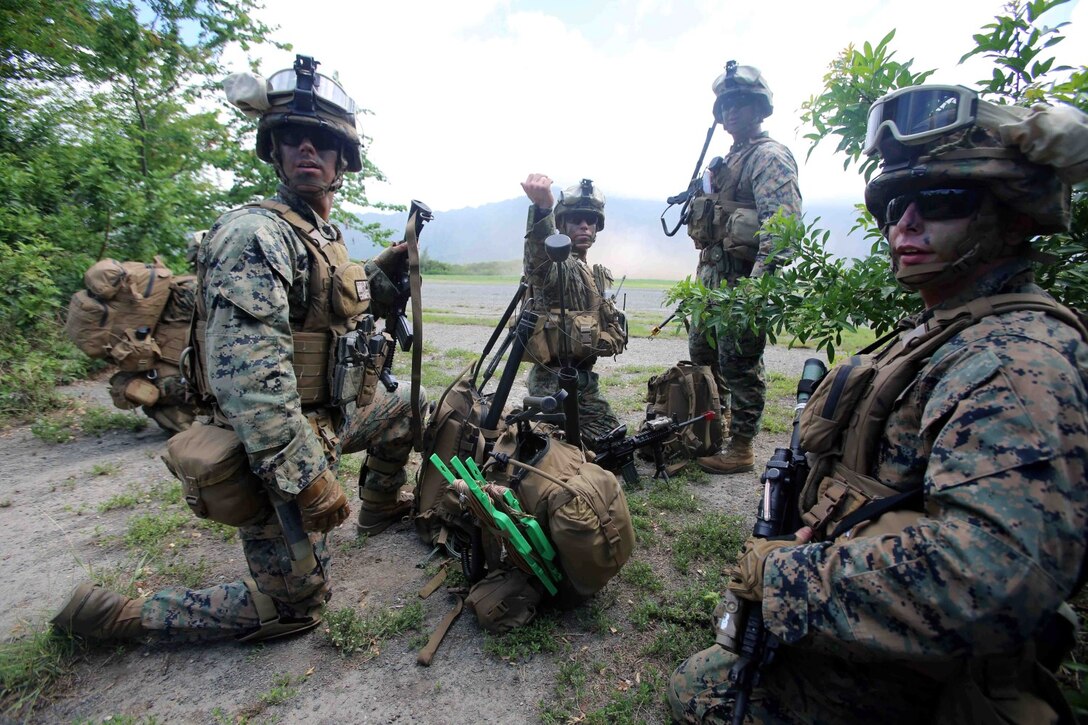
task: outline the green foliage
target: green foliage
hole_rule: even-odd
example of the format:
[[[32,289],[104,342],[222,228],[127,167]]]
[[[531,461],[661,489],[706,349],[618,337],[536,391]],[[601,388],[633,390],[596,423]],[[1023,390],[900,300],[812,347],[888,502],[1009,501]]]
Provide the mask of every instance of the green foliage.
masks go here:
[[[609,702],[601,708],[586,713],[584,719],[578,721],[590,725],[632,725],[645,722],[656,713],[655,706],[659,703],[667,685],[667,679],[663,674],[655,669],[651,669],[647,677],[629,687],[613,694]]]
[[[642,561],[628,561],[620,571],[621,579],[644,591],[655,593],[662,591],[664,586],[660,578],[655,575],[650,565]]]
[[[0,642],[0,711],[6,719],[29,719],[37,702],[57,681],[68,673],[80,646],[75,639],[65,636],[55,636],[50,629],[42,629],[17,639]]]
[[[129,548],[142,550],[148,552],[160,552],[167,543],[166,539],[172,534],[190,524],[192,520],[191,516],[178,511],[165,511],[160,513],[135,515],[128,520],[128,528],[123,537],[123,541]]]
[[[298,694],[298,688],[293,686],[294,680],[290,674],[282,673],[276,675],[273,679],[273,686],[266,692],[261,694],[260,699],[262,703],[272,706],[282,704],[286,702]]]
[[[363,618],[353,607],[344,607],[326,613],[324,618],[326,634],[331,644],[345,657],[366,648],[372,656],[378,654],[381,642],[408,630],[420,628],[423,620],[422,603],[415,602],[397,610],[385,610]]]
[[[549,615],[540,615],[528,624],[501,635],[487,634],[485,638],[484,651],[494,656],[507,660],[516,660],[525,659],[534,654],[559,652],[567,645],[558,635],[558,624],[556,619]]]
[[[703,561],[712,570],[721,569],[728,564],[732,563],[743,542],[748,538],[749,530],[742,517],[714,513],[706,516],[699,521],[682,529],[677,536],[673,548],[674,565],[680,573],[687,574],[692,562],[696,560]]]

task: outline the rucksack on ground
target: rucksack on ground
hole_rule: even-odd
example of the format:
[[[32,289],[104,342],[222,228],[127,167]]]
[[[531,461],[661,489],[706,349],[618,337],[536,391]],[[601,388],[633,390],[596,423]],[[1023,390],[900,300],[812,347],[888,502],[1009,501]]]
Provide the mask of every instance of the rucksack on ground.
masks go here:
[[[717,387],[710,367],[694,364],[688,361],[681,361],[661,374],[651,377],[647,383],[646,420],[662,416],[678,421],[684,421],[708,411],[719,412],[721,407]],[[718,453],[721,449],[724,441],[723,421],[719,418],[712,420],[703,420],[685,428],[664,444],[666,460],[675,463]],[[649,455],[641,450],[639,456]]]
[[[119,409],[132,409],[139,407],[168,433],[187,429],[200,410],[181,374],[181,359],[188,342],[190,320],[195,309],[196,279],[193,275],[175,276],[157,256],[152,263],[122,262],[107,258],[93,264],[84,275],[85,289],[77,291],[70,300],[65,329],[69,338],[89,357],[111,361],[119,370],[110,380],[111,399]]]

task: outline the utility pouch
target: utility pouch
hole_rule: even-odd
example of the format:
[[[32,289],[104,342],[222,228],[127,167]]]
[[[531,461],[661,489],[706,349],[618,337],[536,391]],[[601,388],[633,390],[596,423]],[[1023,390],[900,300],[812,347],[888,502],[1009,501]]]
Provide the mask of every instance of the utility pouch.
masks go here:
[[[125,410],[134,408],[138,406],[153,406],[159,401],[161,393],[157,385],[143,375],[120,372],[110,377],[110,394],[114,404],[117,408]]]
[[[331,371],[330,392],[331,403],[336,406],[342,406],[356,401],[363,383],[365,368],[369,354],[365,334],[358,329],[336,337],[331,363],[328,369]]]
[[[698,196],[691,202],[688,230],[689,235],[695,243],[696,248],[702,249],[721,240],[725,232],[723,211],[721,207],[713,196]]]
[[[758,251],[759,241],[757,236],[760,226],[758,213],[755,209],[744,207],[736,209],[729,214],[724,225],[724,250],[728,253],[745,261],[754,262]]]
[[[494,634],[501,634],[529,623],[535,616],[541,595],[532,581],[532,577],[519,569],[494,570],[471,588],[465,602],[474,612],[480,625],[484,630]]]
[[[543,313],[538,316],[533,330],[526,344],[525,356],[527,361],[533,362],[548,363],[558,358],[558,341],[559,337],[557,320],[549,313]]]
[[[837,451],[843,433],[876,373],[869,356],[856,355],[834,368],[824,379],[813,393],[801,416],[800,424],[802,448],[807,452],[821,454]]]
[[[182,482],[185,500],[196,516],[232,526],[256,525],[271,513],[270,501],[261,481],[249,468],[247,455],[241,441],[233,430],[197,422],[170,439],[163,460],[172,474]]]
[[[111,357],[122,371],[129,372],[140,372],[152,369],[160,358],[161,352],[159,346],[151,336],[149,328],[141,328],[138,330],[126,329],[122,337],[111,345],[110,352]]]
[[[570,358],[576,362],[599,355],[598,344],[600,337],[600,324],[598,312],[580,312],[568,311],[566,315],[566,323],[564,327],[567,332],[570,348]]]
[[[350,320],[366,312],[369,307],[371,296],[369,283],[363,266],[355,263],[351,263],[337,268],[332,278],[331,301],[333,309],[337,314]]]

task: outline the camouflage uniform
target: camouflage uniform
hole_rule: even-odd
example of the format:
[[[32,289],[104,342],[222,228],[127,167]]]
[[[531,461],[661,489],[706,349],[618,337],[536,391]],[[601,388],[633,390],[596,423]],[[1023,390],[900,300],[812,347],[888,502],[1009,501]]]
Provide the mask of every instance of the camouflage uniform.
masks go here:
[[[524,264],[525,276],[531,287],[536,310],[546,312],[549,307],[559,308],[558,275],[555,264],[547,257],[543,241],[556,232],[554,212],[538,212],[536,206],[530,206],[524,252]],[[620,424],[606,399],[601,396],[599,388],[599,376],[592,369],[597,357],[591,357],[574,363],[577,368],[580,430],[588,445]],[[564,302],[567,310],[596,310],[601,303],[600,293],[594,278],[594,268],[600,268],[608,285],[613,281],[610,271],[599,265],[589,266],[582,257],[572,254],[562,264]],[[534,360],[526,382],[529,395],[542,396],[554,393],[560,388],[557,360]]]
[[[1033,638],[1075,587],[1087,547],[1088,491],[1083,484],[1088,466],[1088,347],[1073,328],[1038,311],[1014,311],[986,317],[952,337],[937,350],[897,401],[882,435],[872,476],[898,492],[923,487],[925,511],[910,524],[876,536],[866,535],[779,549],[769,554],[764,568],[762,612],[769,630],[782,641],[775,663],[766,670],[749,712],[755,722],[934,722],[937,710],[958,722],[972,720],[961,708],[972,698],[1002,708],[1003,692],[1036,691],[1043,686],[1031,666]],[[717,646],[689,658],[674,675],[669,694],[675,717],[689,721],[719,721],[727,716],[725,692],[733,657]],[[1007,260],[965,293],[934,308],[946,310],[978,297],[1009,292],[1038,292],[1026,261]],[[1023,710],[1023,702],[1009,699],[1002,714],[1009,722],[1048,721],[1039,709]]]
[[[693,325],[689,331],[689,355],[692,362],[711,367],[717,382],[722,409],[731,411],[730,435],[752,439],[759,432],[766,388],[762,355],[766,342],[766,333],[746,332],[740,336],[718,339],[716,351],[707,340],[708,333],[713,337],[715,333]],[[714,176],[714,187],[725,201],[754,203],[761,224],[780,208],[789,214],[801,215],[801,199],[797,178],[797,165],[790,151],[783,145],[770,139],[764,131],[754,140],[735,143]],[[708,289],[718,289],[724,284],[733,288],[741,278],[751,276],[754,264],[724,250],[719,240],[701,251],[696,276]],[[761,234],[755,263],[768,267],[787,260],[779,253],[777,257],[771,255],[776,239]]]
[[[199,252],[204,284],[201,292],[207,313],[206,356],[208,378],[222,416],[230,423],[246,447],[253,470],[267,483],[293,493],[327,469],[337,467],[340,454],[367,449],[368,455],[397,469],[393,474],[365,468],[363,488],[379,491],[397,490],[406,480],[402,468],[411,450],[408,392],[404,386],[390,394],[379,384],[372,402],[346,418],[324,406],[302,407],[292,371],[292,323],[299,325],[306,317],[312,260],[293,228],[271,210],[249,208],[227,212],[212,228]],[[238,529],[251,576],[259,590],[273,598],[280,617],[303,618],[315,615],[330,595],[327,571],[329,559],[323,536],[310,533],[318,566],[305,575],[295,576],[278,521],[273,513],[263,522]],[[245,581],[238,581],[194,591],[175,587],[153,594],[142,607],[142,625],[169,637],[245,635],[261,623]],[[287,205],[313,224],[325,238],[342,241],[340,230],[318,218],[305,202],[281,185],[274,200]],[[371,312],[381,316],[394,293],[391,282],[375,264],[365,265],[372,297]],[[313,421],[330,421],[332,429],[316,433]],[[295,449],[283,456],[289,444]]]

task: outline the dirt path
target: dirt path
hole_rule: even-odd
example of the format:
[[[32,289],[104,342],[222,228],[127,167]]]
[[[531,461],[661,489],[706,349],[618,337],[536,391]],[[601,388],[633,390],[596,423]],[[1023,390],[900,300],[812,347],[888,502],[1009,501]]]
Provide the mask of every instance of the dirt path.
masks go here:
[[[560,651],[508,661],[486,652],[487,639],[468,612],[455,623],[429,669],[415,665],[419,634],[403,634],[377,644],[373,652],[342,657],[322,632],[256,646],[233,644],[92,646],[31,719],[36,722],[317,722],[402,723],[540,722],[542,704],[568,695],[557,688],[559,669],[583,654],[604,668],[595,674],[609,683],[639,683],[649,677],[623,602],[634,602],[630,588],[618,578],[596,597],[597,609],[614,608],[615,626],[594,629],[585,625],[585,610],[558,616]],[[159,458],[167,438],[153,426],[139,433],[116,432],[49,445],[22,428],[0,434],[0,554],[6,582],[0,593],[0,631],[14,637],[40,626],[89,570],[145,591],[190,578],[202,583],[235,580],[245,567],[238,542],[183,515],[185,504],[168,500],[172,480]],[[412,605],[429,575],[420,567],[428,552],[409,525],[401,525],[357,547],[351,526],[331,533],[333,608],[353,606],[365,615]],[[757,496],[757,474],[712,477],[708,484],[690,487],[701,512],[750,512]],[[625,365],[666,365],[686,356],[686,340],[667,338],[651,342],[638,339],[619,361],[602,361],[600,371],[606,379]],[[428,325],[427,348],[441,360],[445,350],[477,348],[491,331],[471,326]],[[138,524],[166,520],[174,527],[156,535],[162,551],[159,560],[141,559],[134,544]],[[608,392],[624,399],[623,416],[635,422],[646,375]],[[768,352],[768,367],[796,377],[806,352],[775,349]],[[88,382],[65,389],[63,393],[90,404],[110,405],[104,382]],[[441,590],[423,603],[425,632],[429,632],[450,608],[452,599]],[[765,435],[758,439],[757,460],[765,460],[786,437]],[[660,693],[640,718],[657,722],[664,717]],[[671,547],[667,526],[658,546]]]

